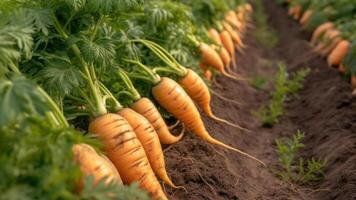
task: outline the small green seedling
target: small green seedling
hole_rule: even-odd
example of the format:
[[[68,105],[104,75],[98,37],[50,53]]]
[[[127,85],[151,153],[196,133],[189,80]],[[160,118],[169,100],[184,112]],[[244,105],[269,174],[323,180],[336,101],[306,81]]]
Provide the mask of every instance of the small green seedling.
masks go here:
[[[304,133],[298,130],[296,134],[291,138],[284,138],[276,140],[277,147],[277,151],[279,158],[279,162],[283,169],[283,171],[277,171],[277,175],[283,179],[283,180],[297,184],[304,184],[322,179],[324,176],[323,170],[325,166],[326,162],[324,161],[313,158],[306,160],[303,158],[297,156],[298,152],[305,146],[300,142],[304,137]]]
[[[310,72],[310,68],[302,69],[294,73],[290,76],[287,71],[285,64],[281,63],[279,65],[279,69],[276,76],[274,84],[274,91],[270,94],[272,98],[271,99],[268,105],[261,106],[257,112],[253,112],[254,115],[258,117],[261,121],[263,126],[270,127],[279,122],[278,118],[284,113],[284,108],[283,110],[284,102],[288,99],[288,95],[295,95],[303,86],[302,82],[303,82],[305,78]]]

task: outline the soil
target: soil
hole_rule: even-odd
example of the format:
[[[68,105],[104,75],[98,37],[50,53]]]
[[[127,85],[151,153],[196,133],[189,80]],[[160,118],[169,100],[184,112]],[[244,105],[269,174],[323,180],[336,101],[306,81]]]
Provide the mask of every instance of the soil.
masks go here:
[[[240,82],[219,76],[213,90],[229,98],[240,101],[244,105],[236,105],[213,96],[212,107],[216,115],[237,123],[248,128],[252,132],[243,132],[237,129],[210,119],[202,114],[203,119],[209,133],[217,139],[225,143],[238,148],[264,161],[269,167],[264,167],[253,160],[236,153],[217,146],[210,145],[197,137],[191,132],[187,132],[183,140],[176,144],[165,148],[165,154],[168,172],[175,184],[184,186],[186,190],[164,187],[170,200],[186,199],[193,200],[273,200],[292,200],[297,199],[314,200],[326,200],[330,199],[345,200],[356,199],[356,97],[351,95],[352,90],[349,84],[339,76],[336,70],[328,67],[325,59],[310,55],[311,48],[306,40],[311,36],[301,30],[299,24],[288,17],[286,8],[277,5],[271,0],[265,0],[265,6],[270,24],[275,30],[279,38],[279,43],[275,48],[269,49],[262,46],[249,34],[243,39],[248,47],[243,55],[238,56],[239,73],[250,78],[261,76],[269,80],[267,86],[261,90],[256,90],[246,82]],[[325,178],[321,181],[310,184],[299,186],[280,180],[273,171],[278,167],[278,157],[276,152],[275,139],[295,134],[297,130],[305,131],[305,137],[302,142],[305,146],[300,155],[308,158],[312,157],[325,159],[327,163],[325,169]],[[263,128],[260,122],[251,112],[258,109],[262,105],[267,103],[273,86],[273,77],[277,69],[276,63],[281,60],[285,62],[290,72],[306,67],[311,67],[311,74],[305,79],[304,86],[297,96],[286,103],[285,107],[286,113],[280,118],[280,122],[271,128]]]

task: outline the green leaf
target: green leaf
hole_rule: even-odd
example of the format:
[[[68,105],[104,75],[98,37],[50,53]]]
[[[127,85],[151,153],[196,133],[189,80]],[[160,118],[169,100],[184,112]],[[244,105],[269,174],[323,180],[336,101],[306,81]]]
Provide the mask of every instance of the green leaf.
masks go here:
[[[40,115],[44,115],[48,108],[46,101],[38,91],[37,86],[30,81],[21,76],[17,76],[13,75],[8,79],[0,79],[0,109],[4,114],[0,115],[0,126],[9,124],[14,121],[23,118],[24,116],[40,114]]]

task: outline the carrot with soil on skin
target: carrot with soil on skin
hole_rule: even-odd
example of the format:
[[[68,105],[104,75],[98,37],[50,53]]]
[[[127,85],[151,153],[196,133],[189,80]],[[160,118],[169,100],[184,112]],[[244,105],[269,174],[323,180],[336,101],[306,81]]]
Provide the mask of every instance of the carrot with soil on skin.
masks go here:
[[[94,148],[87,144],[82,143],[73,145],[72,149],[74,158],[76,162],[80,167],[80,169],[84,176],[93,176],[95,186],[100,180],[105,180],[105,184],[115,183],[122,184],[122,181],[118,172],[114,165],[103,155],[99,155],[94,149]],[[80,183],[80,188],[82,188],[82,183]]]
[[[176,82],[169,78],[163,77],[152,89],[152,93],[154,97],[159,103],[162,106],[169,112],[173,114],[174,116],[185,124],[188,129],[204,140],[212,144],[218,145],[237,152],[248,157],[253,159],[266,166],[264,162],[238,149],[234,148],[219,141],[210,136],[206,129],[198,111],[193,102],[184,90]]]
[[[164,144],[172,144],[176,143],[181,140],[184,134],[184,133],[183,129],[180,134],[177,136],[172,135],[169,130],[164,120],[154,104],[148,98],[142,97],[140,95],[132,83],[130,79],[127,75],[123,70],[118,70],[118,74],[125,85],[127,90],[130,94],[130,96],[134,101],[134,102],[130,107],[138,113],[145,117],[152,125],[158,135],[160,142]]]
[[[129,123],[122,117],[116,114],[105,114],[93,120],[89,125],[89,131],[99,137],[103,141],[105,149],[109,158],[114,164],[118,170],[124,183],[129,184],[138,181],[140,185],[140,187],[146,190],[156,199],[167,199],[149,163],[147,156],[141,143]]]
[[[193,101],[197,103],[202,110],[211,118],[217,121],[222,122],[245,131],[250,131],[238,125],[230,122],[224,119],[222,119],[214,115],[213,113],[210,105],[211,101],[211,96],[208,88],[204,82],[200,77],[200,76],[193,71],[189,69],[187,75],[179,80],[178,83],[181,85],[188,95]]]
[[[346,40],[343,40],[338,43],[338,44],[333,50],[328,57],[327,61],[329,66],[338,65],[340,65],[342,61],[347,54],[349,50],[350,42]]]
[[[174,188],[183,188],[182,186],[178,186],[174,185],[168,176],[166,169],[165,164],[162,148],[157,134],[155,130],[148,120],[133,110],[129,108],[123,108],[117,113],[121,116],[124,117],[133,129],[142,145],[145,151],[148,158],[150,164],[153,170],[163,181],[169,185]]]
[[[325,33],[327,31],[334,28],[334,24],[331,22],[328,22],[324,23],[318,26],[313,33],[311,39],[311,41],[310,41],[312,45],[316,45],[315,44],[321,35]]]

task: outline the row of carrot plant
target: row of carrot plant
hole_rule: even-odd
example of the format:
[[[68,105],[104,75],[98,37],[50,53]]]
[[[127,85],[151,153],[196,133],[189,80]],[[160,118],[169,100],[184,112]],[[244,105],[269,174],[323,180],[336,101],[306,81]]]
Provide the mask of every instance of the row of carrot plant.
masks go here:
[[[161,144],[173,144],[179,142],[184,134],[184,130],[177,136],[172,134],[164,119],[172,115],[184,127],[205,141],[238,152],[263,164],[263,162],[252,156],[213,138],[206,129],[196,105],[209,117],[242,130],[246,129],[214,115],[210,106],[211,94],[208,86],[214,75],[220,74],[234,80],[245,80],[233,70],[237,68],[235,50],[244,51],[243,35],[250,24],[252,6],[244,1],[220,0],[154,0],[150,1],[134,0],[2,0],[0,4],[0,142],[1,149],[0,184],[1,196],[5,199],[149,199],[145,192],[137,192],[137,185],[125,186],[137,182],[153,199],[167,199],[157,178],[173,188],[185,187],[175,185],[167,173]]]
[[[313,31],[313,32],[310,42],[313,47],[315,52],[322,56],[327,58],[328,65],[335,67],[349,80],[353,88],[356,88],[356,14],[356,4],[351,0],[327,0],[323,1],[303,0],[288,0],[289,8],[288,12],[294,19],[299,21],[303,28],[309,31]]]

